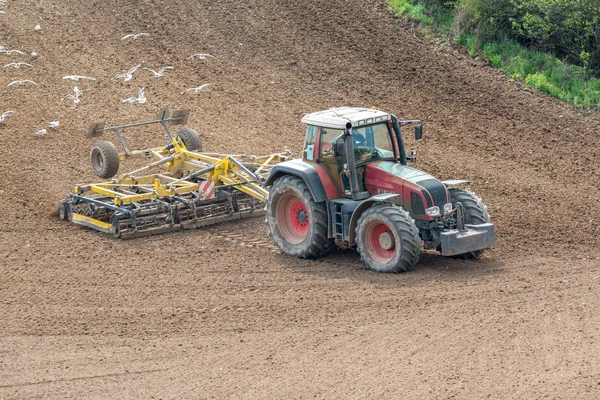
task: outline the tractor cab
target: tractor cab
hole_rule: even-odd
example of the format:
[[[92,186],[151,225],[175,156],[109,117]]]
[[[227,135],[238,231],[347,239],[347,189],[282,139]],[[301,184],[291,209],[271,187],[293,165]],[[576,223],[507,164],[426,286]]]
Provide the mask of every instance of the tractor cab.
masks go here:
[[[363,199],[369,196],[366,181],[366,169],[368,164],[375,161],[385,161],[406,165],[407,159],[400,130],[402,124],[413,123],[418,123],[418,131],[420,139],[420,121],[398,121],[395,116],[375,109],[340,107],[305,115],[301,122],[307,124],[306,135],[303,152],[303,161],[311,163],[320,164],[327,171],[328,177],[338,193],[339,197],[353,198],[352,181],[355,174],[357,187],[354,195],[355,199]]]

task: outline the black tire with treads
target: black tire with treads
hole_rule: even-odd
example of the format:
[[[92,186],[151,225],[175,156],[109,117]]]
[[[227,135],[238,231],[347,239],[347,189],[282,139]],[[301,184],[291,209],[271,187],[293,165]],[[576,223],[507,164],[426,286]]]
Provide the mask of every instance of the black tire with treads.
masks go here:
[[[96,175],[102,178],[111,178],[118,172],[120,160],[118,151],[115,145],[108,141],[99,141],[92,146],[90,153],[90,163],[93,170]]]
[[[491,222],[490,221],[490,217],[486,207],[479,197],[477,197],[474,193],[464,189],[449,189],[452,205],[455,206],[457,202],[461,202],[465,211],[465,219],[467,224],[477,225]],[[457,255],[456,258],[471,259],[475,259],[481,256],[485,249]]]
[[[422,248],[418,230],[412,218],[403,208],[390,204],[381,204],[373,206],[364,212],[359,218],[356,229],[357,250],[368,268],[376,272],[391,273],[407,272],[413,270],[419,260]],[[377,259],[374,238],[369,237],[374,233],[373,226],[383,226],[387,227],[387,231],[392,237],[393,250],[389,250],[389,259],[383,261]]]
[[[187,128],[181,130],[177,132],[177,135],[182,141],[188,151],[195,151],[202,152],[202,141],[200,135],[193,129]]]
[[[320,257],[325,254],[335,246],[333,239],[328,238],[328,216],[325,202],[315,202],[307,185],[301,178],[290,175],[286,175],[277,179],[271,187],[268,195],[266,211],[266,223],[271,237],[276,246],[284,253],[295,257],[307,259]],[[304,232],[299,236],[306,235],[298,238],[290,237],[288,225],[291,223],[282,220],[282,210],[278,211],[278,207],[284,207],[290,199],[298,205],[302,212],[306,227]]]

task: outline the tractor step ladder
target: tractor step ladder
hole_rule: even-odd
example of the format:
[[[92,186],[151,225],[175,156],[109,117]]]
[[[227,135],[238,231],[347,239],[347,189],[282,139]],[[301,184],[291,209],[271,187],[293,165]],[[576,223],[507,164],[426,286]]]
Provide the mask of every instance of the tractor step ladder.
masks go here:
[[[334,210],[334,230],[333,235],[334,233],[334,239],[338,239],[343,240],[343,214],[342,210],[343,210],[344,203],[333,202]]]

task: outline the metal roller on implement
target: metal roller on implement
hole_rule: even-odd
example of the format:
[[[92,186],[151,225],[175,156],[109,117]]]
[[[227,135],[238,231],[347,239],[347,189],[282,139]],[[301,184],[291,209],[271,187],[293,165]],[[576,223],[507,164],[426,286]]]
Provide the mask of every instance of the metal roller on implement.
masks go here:
[[[106,128],[104,123],[92,124],[88,133],[90,137],[96,137],[107,131],[113,131],[124,150],[120,154],[111,142],[103,141],[96,143],[92,148],[90,159],[93,171],[100,177],[109,178],[117,174],[120,162],[132,158],[147,158],[153,160],[150,164],[101,183],[78,185],[60,205],[60,218],[81,225],[122,238],[129,238],[184,229],[196,228],[210,224],[264,214],[264,206],[268,191],[262,185],[272,166],[291,157],[290,151],[262,156],[233,155],[202,152],[200,136],[192,129],[183,129],[173,135],[168,126],[187,124],[188,111],[177,111],[169,116],[168,109],[163,109],[156,120]],[[160,123],[170,143],[163,147],[140,150],[129,150],[120,132],[124,129]],[[159,172],[151,173],[160,168]]]

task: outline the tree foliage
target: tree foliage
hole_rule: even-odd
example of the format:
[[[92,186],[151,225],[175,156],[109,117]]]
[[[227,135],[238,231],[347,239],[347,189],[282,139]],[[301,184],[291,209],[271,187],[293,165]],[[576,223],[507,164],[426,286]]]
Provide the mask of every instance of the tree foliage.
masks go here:
[[[552,52],[563,59],[583,66],[596,74],[600,74],[600,0],[457,0],[451,4],[456,8],[455,30],[459,32],[470,30],[475,32],[479,42],[510,37],[518,40],[523,44]],[[423,0],[431,2],[436,0]]]

